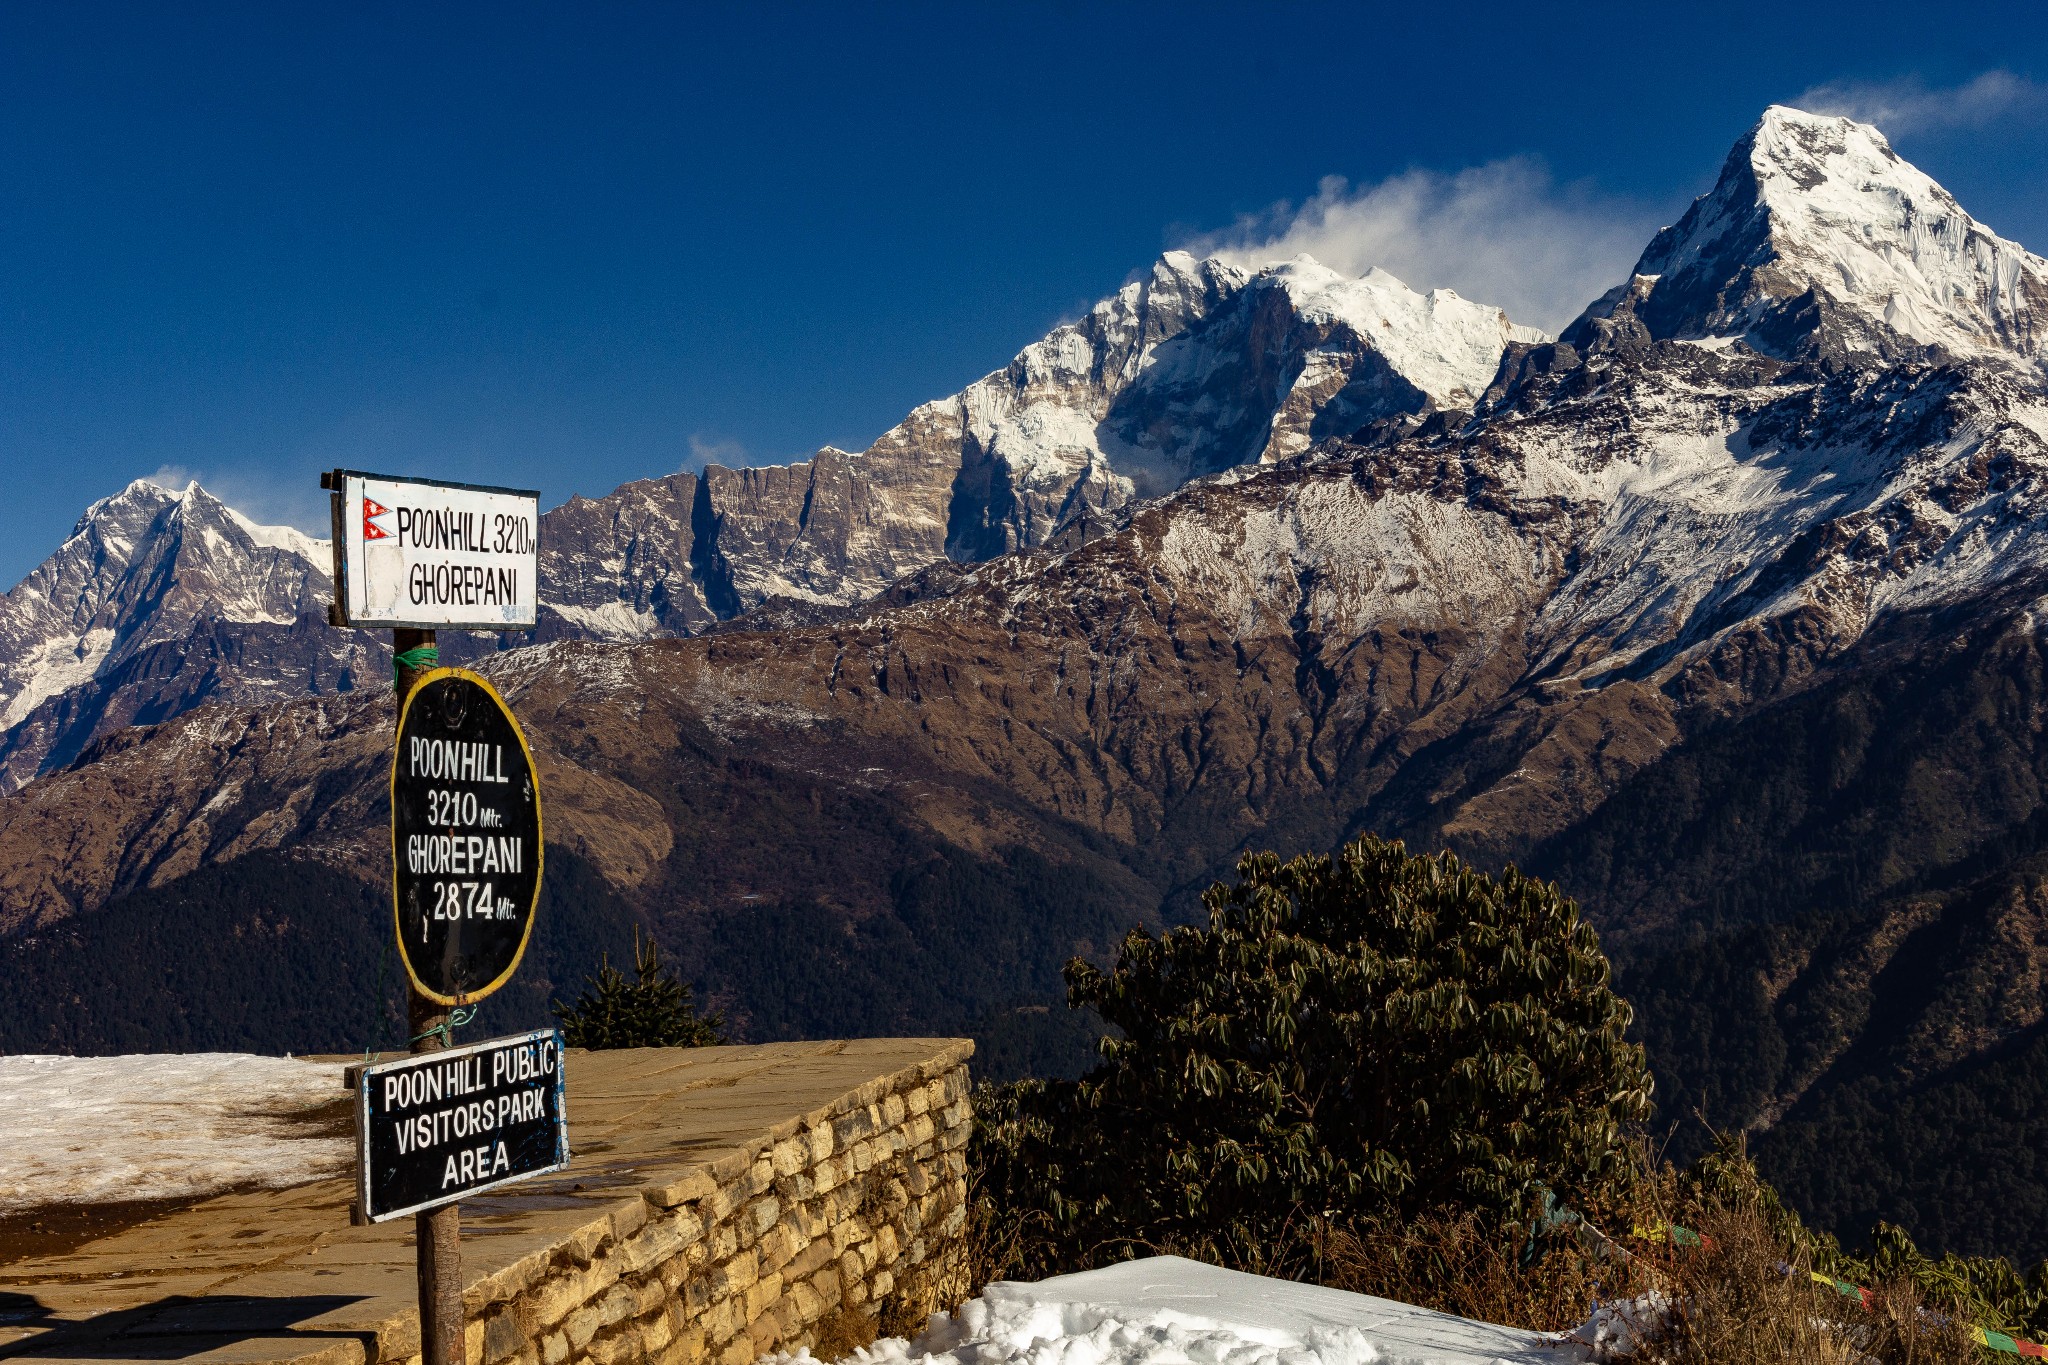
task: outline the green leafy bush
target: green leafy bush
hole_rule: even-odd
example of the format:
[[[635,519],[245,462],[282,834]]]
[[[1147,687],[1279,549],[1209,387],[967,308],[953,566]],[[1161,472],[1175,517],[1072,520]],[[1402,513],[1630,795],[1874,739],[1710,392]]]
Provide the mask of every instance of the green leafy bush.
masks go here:
[[[1568,1202],[1597,1207],[1632,1177],[1628,1129],[1649,1115],[1649,1078],[1640,1049],[1624,1040],[1629,1008],[1613,992],[1595,933],[1558,889],[1510,870],[1492,879],[1449,854],[1411,857],[1400,844],[1366,836],[1329,857],[1245,856],[1235,884],[1216,884],[1204,897],[1209,926],[1128,935],[1111,970],[1068,964],[1070,1004],[1093,1007],[1118,1033],[1101,1041],[1102,1065],[1078,1083],[1038,1083],[985,1096],[980,1147],[983,1196],[1008,1213],[998,1242],[1017,1271],[1069,1268],[1129,1249],[1178,1247],[1243,1265],[1261,1258],[1304,1223],[1460,1208],[1503,1220],[1521,1216],[1546,1187]]]
[[[656,944],[650,939],[643,945],[635,938],[636,979],[630,981],[606,959],[574,1004],[552,1006],[569,1046],[596,1050],[637,1047],[692,1047],[721,1043],[722,1013],[699,1016],[690,987],[659,964]]]

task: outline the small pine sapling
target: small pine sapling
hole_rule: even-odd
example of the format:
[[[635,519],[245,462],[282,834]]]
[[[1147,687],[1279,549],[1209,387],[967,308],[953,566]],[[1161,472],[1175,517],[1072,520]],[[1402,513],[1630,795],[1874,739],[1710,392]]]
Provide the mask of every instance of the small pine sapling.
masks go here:
[[[651,937],[643,944],[636,932],[634,952],[637,979],[629,980],[604,957],[596,977],[586,979],[586,989],[573,1004],[551,1006],[569,1046],[597,1050],[639,1047],[696,1047],[722,1043],[723,1015],[719,1012],[699,1015],[690,986],[659,964],[657,948]]]

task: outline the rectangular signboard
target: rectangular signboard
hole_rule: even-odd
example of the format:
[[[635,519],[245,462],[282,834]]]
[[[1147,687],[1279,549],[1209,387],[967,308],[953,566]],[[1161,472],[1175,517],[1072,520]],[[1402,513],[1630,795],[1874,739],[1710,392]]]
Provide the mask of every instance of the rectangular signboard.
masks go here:
[[[356,1111],[360,1209],[364,1221],[379,1222],[450,1202],[529,1177],[561,1169],[569,1163],[561,1032],[546,1029],[365,1067],[358,1078]]]
[[[323,478],[332,491],[336,576],[336,625],[493,630],[528,630],[537,624],[538,492],[341,471]]]

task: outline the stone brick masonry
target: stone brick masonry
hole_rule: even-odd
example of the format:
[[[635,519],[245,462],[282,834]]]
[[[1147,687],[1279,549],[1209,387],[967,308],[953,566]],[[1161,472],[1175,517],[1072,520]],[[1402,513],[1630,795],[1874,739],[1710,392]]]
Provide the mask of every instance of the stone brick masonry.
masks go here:
[[[841,1339],[909,1329],[964,1295],[965,1151],[971,1124],[966,1058],[970,1045],[958,1045],[905,1072],[876,1079],[828,1106],[783,1121],[742,1149],[645,1191],[644,1199],[546,1256],[520,1262],[468,1290],[472,1358],[529,1365],[618,1365],[646,1360],[665,1365],[745,1365],[763,1353],[818,1345],[821,1325],[834,1324]]]

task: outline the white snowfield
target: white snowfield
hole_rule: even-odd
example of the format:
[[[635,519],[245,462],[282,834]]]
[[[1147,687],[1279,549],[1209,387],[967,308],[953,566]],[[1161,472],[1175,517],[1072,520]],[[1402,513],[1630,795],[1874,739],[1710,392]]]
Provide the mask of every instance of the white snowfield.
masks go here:
[[[309,1113],[343,1098],[342,1066],[244,1054],[200,1053],[87,1058],[30,1055],[0,1056],[0,1206],[0,1213],[53,1204],[88,1204],[171,1198],[200,1198],[238,1188],[285,1188],[347,1173],[354,1163],[351,1138],[326,1134]]]
[[[885,1338],[847,1358],[861,1365],[1249,1365],[1551,1365],[1588,1358],[1582,1347],[1555,1337],[1473,1321],[1369,1296],[1238,1272],[1166,1255],[1032,1283],[996,1283],[951,1314],[937,1314],[917,1339]],[[807,1351],[778,1362],[809,1360]]]

